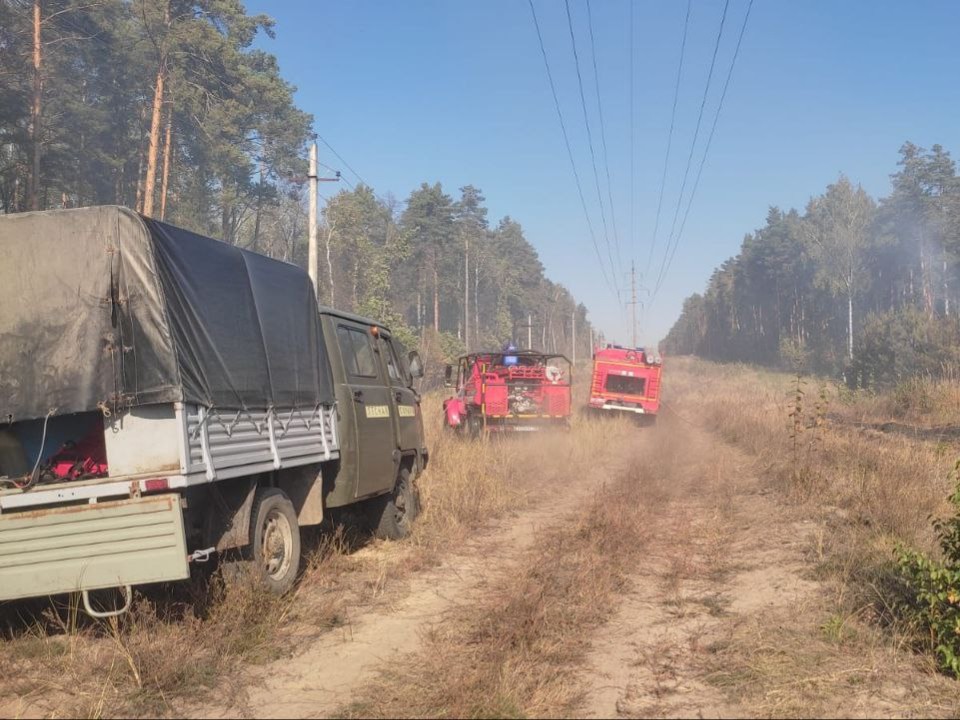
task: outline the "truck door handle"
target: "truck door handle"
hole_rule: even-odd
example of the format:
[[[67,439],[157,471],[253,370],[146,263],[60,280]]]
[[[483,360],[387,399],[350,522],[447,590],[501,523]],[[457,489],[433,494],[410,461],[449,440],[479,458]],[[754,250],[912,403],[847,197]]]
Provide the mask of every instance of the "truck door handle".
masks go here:
[[[362,403],[363,401],[363,390],[353,390],[353,397],[354,401]]]

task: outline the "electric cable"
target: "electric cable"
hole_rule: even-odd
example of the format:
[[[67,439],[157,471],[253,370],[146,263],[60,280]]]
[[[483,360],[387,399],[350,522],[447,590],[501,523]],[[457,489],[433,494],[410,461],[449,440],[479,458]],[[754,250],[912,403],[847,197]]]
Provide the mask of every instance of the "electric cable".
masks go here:
[[[668,138],[660,185],[659,195],[651,243],[647,261],[643,276],[648,274],[653,257],[659,228],[663,199],[675,125],[676,112],[685,54],[686,43],[688,35],[690,14],[693,0],[688,0],[684,23],[679,62],[676,79]]]
[[[581,182],[572,151],[569,138],[555,86],[533,0],[528,0],[547,76],[559,122],[581,205],[604,282],[614,295],[619,303],[619,296],[611,284],[605,269],[593,225],[590,218]]]
[[[599,75],[592,19],[591,0],[586,0],[590,46],[600,127],[601,141],[607,189],[607,197],[613,231],[617,262],[617,268],[623,267],[618,230],[615,213],[608,157],[604,118],[601,97]]]
[[[616,280],[617,276],[617,267],[614,262],[609,237],[609,232],[600,185],[591,127],[589,121],[578,52],[570,7],[569,0],[564,0],[570,37],[578,83],[579,95],[588,141],[588,145],[592,163],[593,173],[604,233],[604,239],[619,304],[620,300],[619,285]]]
[[[660,281],[675,235],[677,223],[682,205],[692,163],[702,122],[704,112],[712,81],[729,6],[730,0],[725,0],[723,10],[710,64],[703,95],[699,109],[693,137],[688,155],[673,217],[664,252],[664,256],[658,274],[658,282]]]
[[[662,277],[658,283],[651,298],[652,303],[657,291],[670,268],[685,227],[695,195],[697,190],[717,126],[720,115],[741,48],[742,42],[751,12],[753,0],[748,0],[747,9],[740,30],[732,59],[724,84],[705,147],[684,213],[673,249]]]

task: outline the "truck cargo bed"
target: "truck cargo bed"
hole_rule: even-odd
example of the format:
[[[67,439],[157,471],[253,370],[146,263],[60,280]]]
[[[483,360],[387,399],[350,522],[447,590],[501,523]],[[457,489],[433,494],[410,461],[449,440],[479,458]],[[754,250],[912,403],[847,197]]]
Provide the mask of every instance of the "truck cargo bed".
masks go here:
[[[336,411],[333,406],[222,412],[191,404],[173,403],[136,407],[104,419],[104,433],[109,474],[105,478],[40,484],[26,490],[0,489],[0,513],[49,504],[146,493],[233,478],[326,461],[339,457]]]

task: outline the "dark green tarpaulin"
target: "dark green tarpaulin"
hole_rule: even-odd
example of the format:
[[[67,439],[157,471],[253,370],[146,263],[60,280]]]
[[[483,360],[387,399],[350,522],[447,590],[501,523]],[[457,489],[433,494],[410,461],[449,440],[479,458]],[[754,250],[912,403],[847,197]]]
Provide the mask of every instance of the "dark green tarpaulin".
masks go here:
[[[297,267],[143,217],[126,208],[110,206],[0,216],[0,419],[24,420],[43,417],[55,407],[58,415],[109,407],[185,401],[225,409],[314,406],[334,402],[332,380],[321,333],[316,301],[308,276]]]

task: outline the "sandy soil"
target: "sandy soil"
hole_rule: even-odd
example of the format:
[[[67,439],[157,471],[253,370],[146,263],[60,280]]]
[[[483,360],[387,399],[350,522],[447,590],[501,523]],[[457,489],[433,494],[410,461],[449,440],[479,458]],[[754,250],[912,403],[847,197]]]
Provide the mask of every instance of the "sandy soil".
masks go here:
[[[245,688],[231,697],[218,693],[216,702],[190,708],[187,715],[203,717],[317,717],[334,716],[351,702],[356,690],[376,680],[378,673],[392,662],[420,649],[422,635],[446,620],[447,610],[463,607],[501,577],[504,570],[521,558],[541,529],[556,522],[589,499],[599,485],[624,472],[637,459],[640,445],[609,457],[586,476],[570,475],[564,493],[546,492],[539,478],[523,478],[524,490],[543,498],[534,507],[497,522],[465,546],[451,553],[439,567],[416,574],[386,607],[380,604],[358,610],[344,627],[336,629],[305,646],[294,657],[251,669],[244,677],[230,683],[232,689]],[[390,552],[389,544],[369,552]]]

